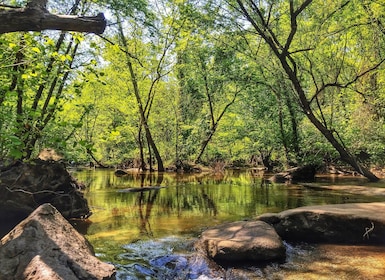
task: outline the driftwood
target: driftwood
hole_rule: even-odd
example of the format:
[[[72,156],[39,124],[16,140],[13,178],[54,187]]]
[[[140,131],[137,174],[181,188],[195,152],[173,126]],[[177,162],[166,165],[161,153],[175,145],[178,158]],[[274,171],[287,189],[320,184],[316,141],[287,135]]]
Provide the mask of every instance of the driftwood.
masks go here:
[[[118,169],[113,173],[117,176],[123,176],[129,174],[127,172],[121,169]]]
[[[0,4],[0,34],[21,31],[33,31],[52,30],[73,31],[100,34],[104,32],[106,25],[106,21],[103,13],[100,13],[96,16],[80,16],[58,15],[49,13],[46,9],[47,0],[31,0],[25,8],[7,7]]]
[[[160,186],[144,186],[146,187],[132,188],[128,188],[119,190],[118,192],[124,192],[122,193],[129,192],[141,192],[154,190],[158,190],[166,187]]]

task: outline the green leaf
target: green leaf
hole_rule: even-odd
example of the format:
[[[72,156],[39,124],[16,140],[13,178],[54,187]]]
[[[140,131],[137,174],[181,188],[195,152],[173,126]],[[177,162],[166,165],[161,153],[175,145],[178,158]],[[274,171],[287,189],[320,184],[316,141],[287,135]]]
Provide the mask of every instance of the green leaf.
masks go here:
[[[33,47],[32,50],[33,51],[37,53],[41,53],[40,49],[36,47]]]

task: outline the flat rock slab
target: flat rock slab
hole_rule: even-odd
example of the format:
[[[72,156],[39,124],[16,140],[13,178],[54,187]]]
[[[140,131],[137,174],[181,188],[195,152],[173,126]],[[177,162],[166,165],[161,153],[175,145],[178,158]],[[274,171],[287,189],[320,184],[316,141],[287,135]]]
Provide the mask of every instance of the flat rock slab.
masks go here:
[[[266,223],[261,221],[239,221],[241,222],[236,222],[224,224],[211,228],[203,232],[200,239],[197,243],[197,247],[203,251],[207,256],[217,261],[233,262],[250,261],[264,261],[268,260],[281,259],[285,257],[285,248],[281,239],[275,231],[273,227]]]
[[[27,218],[20,223],[4,237],[0,241],[0,279],[15,280],[38,280],[77,280],[81,279],[102,280],[115,279],[115,270],[114,266],[100,261],[94,255],[93,249],[86,239],[74,229],[52,205],[48,204],[44,204],[38,208]]]
[[[264,221],[272,225],[280,236],[285,240],[293,241],[324,242],[346,244],[385,244],[385,203],[377,202],[375,203],[354,203],[316,206],[309,206],[292,209],[281,212],[277,214],[265,214],[258,217],[259,220]]]

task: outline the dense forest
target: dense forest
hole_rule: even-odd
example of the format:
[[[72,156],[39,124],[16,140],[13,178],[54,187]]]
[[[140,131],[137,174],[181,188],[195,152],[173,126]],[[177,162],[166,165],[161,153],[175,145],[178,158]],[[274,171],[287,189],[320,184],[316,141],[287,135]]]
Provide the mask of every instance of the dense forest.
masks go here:
[[[228,165],[259,164],[268,168],[310,164],[345,164],[371,180],[377,180],[372,168],[385,166],[385,70],[385,3],[381,0],[162,0],[157,1],[93,0],[47,1],[50,13],[82,16],[104,13],[108,25],[103,34],[45,30],[41,32],[9,32],[0,35],[0,158],[28,160],[35,157],[43,148],[54,148],[69,162],[82,163],[94,162],[103,166],[114,166],[124,163],[143,168],[163,171],[165,167],[180,162],[209,163],[220,162]],[[0,12],[26,6],[28,1],[0,1]]]

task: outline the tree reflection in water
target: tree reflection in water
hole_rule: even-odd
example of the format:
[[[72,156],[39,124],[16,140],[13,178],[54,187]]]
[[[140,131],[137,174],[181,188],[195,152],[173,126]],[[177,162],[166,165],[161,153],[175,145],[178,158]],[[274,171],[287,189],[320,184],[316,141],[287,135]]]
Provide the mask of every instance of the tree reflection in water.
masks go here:
[[[141,234],[145,234],[150,237],[154,236],[151,229],[151,225],[149,220],[154,203],[159,192],[159,190],[151,190],[147,192],[139,191],[137,200],[140,220],[139,228]],[[148,174],[149,174],[149,187],[156,186],[161,186],[163,181],[163,173],[157,173],[155,185],[153,185],[153,178],[155,173],[141,173],[140,176],[141,180],[139,185],[143,188],[145,185],[146,178]]]
[[[73,175],[88,186],[85,195],[94,214],[88,219],[92,222],[85,233],[100,258],[105,261],[109,261],[115,264],[127,265],[130,253],[125,251],[129,243],[133,245],[154,240],[161,240],[172,236],[182,240],[187,240],[198,237],[199,233],[206,228],[223,222],[234,221],[252,218],[267,212],[275,212],[306,205],[342,203],[348,202],[360,202],[379,201],[379,198],[356,195],[349,195],[348,201],[346,193],[342,193],[307,189],[299,185],[279,184],[272,184],[260,176],[248,171],[239,172],[230,171],[218,176],[210,174],[198,174],[190,175],[162,173],[131,173],[124,177],[115,177],[113,170],[92,170],[73,173]],[[142,188],[147,190],[140,192],[120,192],[129,188]],[[165,188],[152,190],[146,187],[158,187],[159,185]],[[145,264],[149,265],[147,261],[142,260]]]

